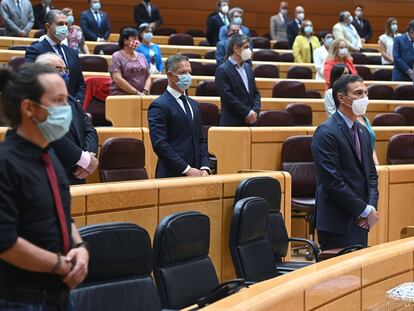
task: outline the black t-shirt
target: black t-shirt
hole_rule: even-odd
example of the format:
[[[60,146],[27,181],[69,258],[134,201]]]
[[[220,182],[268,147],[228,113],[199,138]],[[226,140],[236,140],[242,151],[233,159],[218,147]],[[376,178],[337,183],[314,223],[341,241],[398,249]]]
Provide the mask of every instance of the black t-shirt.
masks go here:
[[[43,149],[29,142],[14,132],[7,136],[5,143],[0,144],[0,253],[5,251],[14,245],[18,237],[23,238],[37,246],[55,253],[63,253],[63,246],[60,227],[56,212],[52,191],[41,156],[45,152],[49,152],[55,169],[64,210],[66,216],[68,231],[71,237],[71,230],[70,199],[69,184],[65,172],[51,148]],[[46,273],[36,273],[18,268],[0,259],[0,286],[46,290],[54,290],[67,288],[60,277]]]

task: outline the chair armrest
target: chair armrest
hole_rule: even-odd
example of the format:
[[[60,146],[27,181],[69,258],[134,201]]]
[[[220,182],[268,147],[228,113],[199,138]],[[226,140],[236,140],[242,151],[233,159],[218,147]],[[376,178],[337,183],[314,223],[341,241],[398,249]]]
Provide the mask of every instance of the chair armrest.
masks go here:
[[[315,259],[316,262],[319,262],[319,249],[317,245],[312,241],[307,239],[301,238],[297,238],[291,237],[293,238],[289,238],[289,242],[298,242],[309,245],[311,248],[313,252]]]

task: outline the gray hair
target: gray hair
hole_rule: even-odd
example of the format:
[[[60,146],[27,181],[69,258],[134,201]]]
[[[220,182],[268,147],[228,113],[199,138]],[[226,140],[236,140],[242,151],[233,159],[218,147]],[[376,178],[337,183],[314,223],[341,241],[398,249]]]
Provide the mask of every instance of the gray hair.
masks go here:
[[[229,38],[228,42],[227,55],[231,56],[232,55],[234,54],[234,48],[235,46],[240,47],[247,42],[249,42],[249,38],[247,36],[239,34],[235,34]]]
[[[229,17],[232,18],[234,17],[232,16],[236,13],[240,13],[242,15],[244,14],[244,10],[239,7],[235,7],[235,8],[230,9],[228,13]]]
[[[170,56],[167,60],[166,59],[165,66],[166,72],[170,72],[168,71],[174,72],[177,68],[177,64],[183,61],[189,61],[189,58],[186,56],[181,54],[178,54]]]
[[[45,15],[44,22],[46,24],[52,24],[56,20],[56,16],[60,15],[64,15],[66,16],[63,12],[63,11],[56,9],[52,9]]]
[[[46,52],[48,53],[41,54],[36,58],[35,63],[43,64],[44,65],[50,65],[55,61],[64,62],[60,56],[59,57],[56,53],[50,52]]]

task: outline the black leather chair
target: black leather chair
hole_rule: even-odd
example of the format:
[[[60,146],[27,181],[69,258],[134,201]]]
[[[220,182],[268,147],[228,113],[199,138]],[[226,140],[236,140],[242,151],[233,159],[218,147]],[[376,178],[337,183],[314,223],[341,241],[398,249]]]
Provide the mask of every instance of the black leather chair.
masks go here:
[[[108,311],[118,310],[127,311],[134,311],[161,310],[158,294],[151,276],[152,269],[151,264],[151,240],[146,230],[134,224],[124,223],[109,223],[84,227],[79,229],[82,239],[88,243],[90,248],[90,257],[88,273],[87,277],[81,286],[71,292],[71,297],[76,311],[89,311],[93,310]]]
[[[160,95],[165,92],[166,89],[168,85],[168,79],[166,78],[157,78],[152,82],[150,92],[151,95]]]
[[[272,250],[268,235],[269,213],[269,209],[268,204],[265,199],[257,197],[249,197],[240,200],[235,204],[231,223],[229,245],[232,258],[237,277],[253,282],[257,282],[272,278],[277,276],[276,262],[273,256]]]
[[[385,100],[393,100],[394,98],[394,91],[392,87],[388,85],[382,84],[373,84],[368,86],[368,95],[369,99],[378,100],[378,99]]]
[[[391,81],[392,79],[392,69],[381,69],[374,71],[372,74],[372,79],[376,81]]]
[[[389,141],[387,152],[387,160],[389,165],[402,164],[414,164],[414,134],[398,134],[391,137]]]
[[[414,89],[413,85],[398,85],[394,90],[394,99],[397,100],[414,100]]]
[[[296,242],[308,245],[312,250],[315,260],[319,262],[319,251],[315,243],[309,240],[301,238],[289,238],[282,215],[280,211],[281,193],[281,189],[279,181],[270,177],[254,177],[242,180],[236,190],[234,205],[236,205],[239,200],[253,196],[265,199],[267,201],[269,209],[269,218],[268,237],[276,265],[279,274],[282,274],[293,271],[312,264],[308,262],[300,262],[282,261],[282,258],[287,256],[288,248],[290,242]]]
[[[381,65],[382,63],[382,61],[381,56],[377,55],[373,56],[368,56],[368,64],[375,65]]]
[[[169,36],[177,33],[177,30],[173,28],[166,27],[163,27],[159,28],[154,31],[154,35],[159,36]]]
[[[406,125],[409,126],[414,126],[414,107],[410,106],[398,106],[397,108],[396,106],[395,112],[400,114],[403,115],[406,121]]]
[[[203,65],[203,63],[199,62],[190,61],[191,68],[192,72],[192,75],[197,76],[205,76],[205,69]]]
[[[95,46],[93,54],[98,54],[111,55],[113,54],[117,51],[121,50],[120,49],[119,45],[114,43],[107,43],[103,44],[99,44]]]
[[[279,49],[288,50],[290,49],[290,45],[288,41],[278,41],[273,44],[273,49]]]
[[[281,54],[280,54],[279,58],[279,62],[287,62],[292,63],[294,62],[294,58],[292,53],[283,53]]]
[[[192,36],[188,34],[182,33],[177,33],[175,34],[171,34],[168,40],[168,45],[185,45],[190,46],[194,45],[194,41]]]
[[[201,55],[197,53],[185,52],[183,53],[179,53],[182,55],[186,56],[190,59],[201,59],[202,57]]]
[[[264,111],[260,112],[260,113],[257,120],[256,126],[294,126],[294,119],[293,115],[289,112],[284,110],[267,110],[269,111]]]
[[[287,111],[293,115],[294,121],[294,125],[297,126],[311,126],[313,122],[312,112],[312,108],[309,106],[305,104],[295,103],[291,103],[286,107],[286,111]]]
[[[300,66],[293,66],[288,69],[287,76],[288,79],[313,79],[313,75],[312,71],[313,70],[308,67]]]
[[[351,53],[351,55],[353,59],[353,63],[356,64],[360,64],[365,65],[363,64],[368,64],[368,58],[365,54],[357,52],[353,53]]]
[[[215,59],[216,50],[215,52],[215,50],[211,50],[211,51],[206,52],[204,56],[205,59]]]
[[[264,49],[270,49],[271,47],[270,41],[268,38],[264,37],[252,36],[251,39],[251,43],[253,47],[253,48]]]
[[[401,114],[394,112],[391,112],[387,113],[382,113],[375,115],[374,120],[373,118],[372,125],[375,126],[406,126],[406,122],[405,117]]]
[[[213,96],[218,97],[219,95],[215,83],[215,81],[203,81],[197,86],[196,91],[196,96]]]
[[[361,76],[364,80],[368,80],[368,81],[372,80],[372,76],[371,71],[368,67],[360,65],[357,65],[355,66],[359,76]]]
[[[291,81],[284,80],[277,82],[274,86],[272,92],[272,97],[275,98],[307,98],[305,87],[304,83],[303,83],[299,81]]]
[[[268,64],[263,64],[255,67],[253,71],[255,77],[268,78],[279,78],[279,70],[277,66]]]
[[[259,50],[253,53],[253,61],[264,61],[277,62],[279,59],[279,54],[276,52],[272,50],[268,49],[262,49],[264,50]]]
[[[205,37],[205,34],[203,30],[197,29],[189,29],[185,32],[188,34],[192,36],[193,37]]]
[[[216,69],[217,67],[216,63],[203,63],[204,71],[205,75],[208,76],[215,76]]]
[[[108,64],[106,59],[100,56],[96,55],[84,55],[79,58],[82,71],[99,72],[108,72]]]
[[[220,285],[212,262],[209,256],[210,236],[210,222],[209,217],[198,212],[184,212],[168,216],[161,221],[156,230],[153,242],[154,263],[153,265],[154,275],[163,308],[174,309],[181,309],[187,307],[196,303],[202,306],[209,302],[223,298],[236,291],[245,284],[242,280],[238,280]]]
[[[145,168],[145,148],[143,142],[135,138],[121,137],[113,137],[106,139],[102,145],[99,157],[99,173],[102,182],[108,182],[121,181],[134,180],[149,179]]]

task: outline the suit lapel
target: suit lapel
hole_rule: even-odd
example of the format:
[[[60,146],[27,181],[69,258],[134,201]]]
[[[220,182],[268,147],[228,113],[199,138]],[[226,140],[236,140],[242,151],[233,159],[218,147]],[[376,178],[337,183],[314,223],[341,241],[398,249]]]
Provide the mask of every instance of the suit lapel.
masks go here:
[[[166,92],[172,107],[177,111],[178,111],[179,115],[181,115],[182,119],[189,129],[191,132],[192,126],[189,122],[188,118],[186,114],[172,94],[170,94],[167,90]]]
[[[246,92],[247,95],[250,95],[247,93],[249,93],[245,86],[245,85],[240,75],[240,74],[234,65],[229,61],[228,60],[228,64],[233,72],[233,73],[237,80],[239,80],[239,84],[242,85],[242,89]],[[249,78],[249,76],[247,74],[248,80]],[[247,73],[247,71],[245,72]]]

